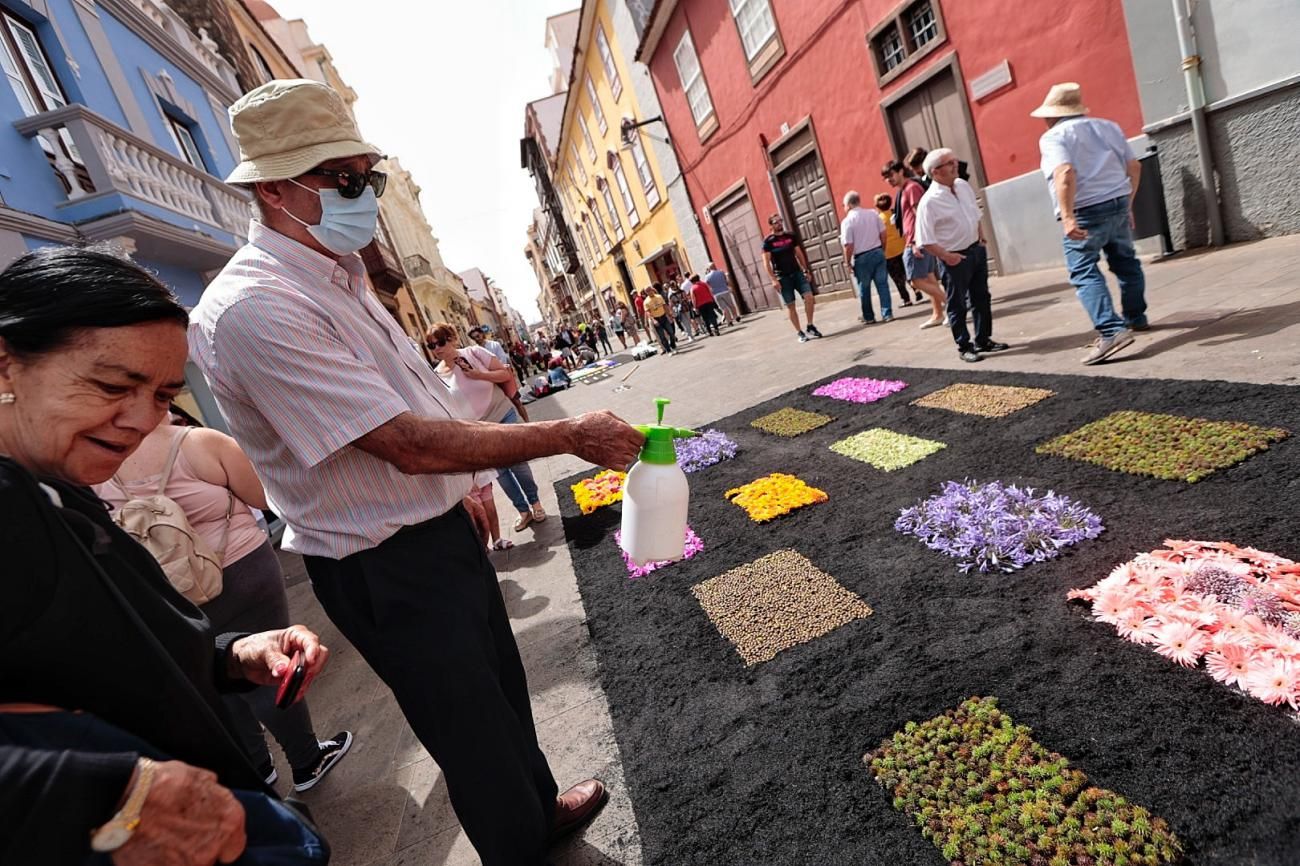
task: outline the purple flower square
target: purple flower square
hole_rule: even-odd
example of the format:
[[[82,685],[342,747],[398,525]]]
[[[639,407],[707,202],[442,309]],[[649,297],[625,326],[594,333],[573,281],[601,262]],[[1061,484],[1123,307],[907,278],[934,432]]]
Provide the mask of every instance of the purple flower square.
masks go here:
[[[827,397],[850,402],[865,404],[874,402],[906,388],[907,384],[900,380],[884,380],[865,378],[845,377],[821,386],[814,391],[812,395]]]

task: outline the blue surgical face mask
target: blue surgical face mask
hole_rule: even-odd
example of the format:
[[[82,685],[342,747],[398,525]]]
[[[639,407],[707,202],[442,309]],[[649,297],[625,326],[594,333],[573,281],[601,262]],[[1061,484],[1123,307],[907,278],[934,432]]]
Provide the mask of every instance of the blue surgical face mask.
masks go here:
[[[374,239],[379,211],[378,200],[372,188],[367,186],[360,197],[353,199],[344,198],[337,189],[312,189],[290,178],[290,182],[318,195],[321,199],[322,213],[319,225],[310,225],[285,209],[281,208],[286,215],[303,226],[325,248],[338,255],[346,255],[357,251],[368,245]]]

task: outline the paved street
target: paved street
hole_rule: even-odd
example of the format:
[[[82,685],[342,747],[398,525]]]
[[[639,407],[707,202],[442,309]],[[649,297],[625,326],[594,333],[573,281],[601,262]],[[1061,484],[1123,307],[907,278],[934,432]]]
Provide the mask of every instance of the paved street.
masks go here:
[[[768,311],[715,338],[698,341],[675,357],[657,357],[618,368],[612,378],[533,403],[534,421],[608,407],[633,422],[650,419],[655,395],[673,399],[668,418],[677,425],[700,425],[857,363],[926,367],[969,367],[973,376],[992,369],[1146,378],[1217,379],[1264,383],[1297,383],[1300,363],[1300,235],[1182,256],[1147,266],[1151,329],[1113,362],[1087,368],[1078,363],[1093,335],[1062,270],[1041,271],[993,281],[995,336],[1014,348],[973,366],[959,361],[946,329],[917,330],[929,307],[896,308],[897,322],[864,327],[856,322],[858,307],[851,297],[830,298],[818,308],[817,322],[827,337],[800,346],[783,314]],[[315,685],[310,704],[321,736],[346,727],[358,736],[351,755],[307,798],[334,845],[337,866],[475,864],[474,853],[459,830],[438,771],[408,730],[389,692],[321,614],[296,556],[283,554],[295,617],[318,630],[334,653],[330,669]],[[516,549],[496,556],[502,587],[529,674],[538,731],[561,788],[595,773],[611,788],[611,802],[583,836],[556,853],[557,864],[641,864],[635,817],[621,775],[619,758],[558,516],[514,536]],[[576,458],[564,457],[533,462],[548,510],[556,512],[552,482],[582,468]],[[511,507],[498,492],[498,506],[508,526]],[[613,391],[627,373],[629,390]]]

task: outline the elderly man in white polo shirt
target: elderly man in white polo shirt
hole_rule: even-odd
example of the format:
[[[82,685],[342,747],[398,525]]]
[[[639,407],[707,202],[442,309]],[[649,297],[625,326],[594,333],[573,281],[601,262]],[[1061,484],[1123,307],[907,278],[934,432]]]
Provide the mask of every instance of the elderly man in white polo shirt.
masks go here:
[[[643,436],[607,412],[547,423],[498,425],[464,420],[468,413],[369,289],[359,251],[372,241],[386,176],[373,169],[380,152],[362,140],[342,98],[323,83],[286,79],[262,85],[229,109],[242,160],[227,180],[252,189],[258,214],[242,247],[206,290],[190,321],[190,348],[236,438],[253,462],[277,513],[287,521],[284,548],[302,554],[317,597],[330,618],[392,690],[412,729],[442,770],[456,815],[484,865],[543,864],[549,841],[592,817],[607,797],[601,783],[591,779],[560,794],[535,734],[526,679],[494,572],[475,529],[482,508],[467,498],[473,472],[567,451],[605,466],[623,468],[636,456]]]
[[[1104,361],[1134,341],[1131,331],[1147,331],[1144,273],[1133,243],[1131,205],[1140,181],[1141,164],[1132,155],[1121,127],[1112,121],[1088,117],[1078,83],[1053,84],[1044,102],[1030,114],[1045,120],[1049,129],[1040,137],[1041,170],[1047,181],[1056,214],[1062,224],[1064,252],[1071,283],[1100,337],[1082,363],[1089,365]],[[1120,285],[1122,317],[1115,310],[1108,286],[1099,264],[1102,252]]]
[[[967,182],[959,178],[959,162],[952,149],[941,148],[928,152],[922,166],[933,182],[917,206],[915,242],[938,258],[946,294],[948,322],[961,359],[968,362],[980,362],[983,353],[1005,350],[1009,345],[992,341],[992,320],[988,282],[988,262],[980,220],[980,212],[974,192]],[[973,314],[975,333],[973,342],[966,322],[967,309]]]
[[[853,274],[861,308],[862,321],[867,324],[876,323],[871,299],[871,287],[874,282],[881,306],[881,321],[889,323],[893,319],[884,246],[887,235],[883,221],[875,210],[861,208],[859,192],[850,190],[844,195],[843,202],[846,212],[841,225],[840,238],[845,261]]]

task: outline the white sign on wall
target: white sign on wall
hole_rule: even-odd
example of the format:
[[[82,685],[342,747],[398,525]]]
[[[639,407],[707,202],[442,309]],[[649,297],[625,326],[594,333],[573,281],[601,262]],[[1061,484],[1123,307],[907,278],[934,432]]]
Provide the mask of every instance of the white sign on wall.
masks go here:
[[[970,84],[971,98],[977,101],[1013,83],[1012,72],[1008,60],[1004,59],[1000,64],[971,80]]]

